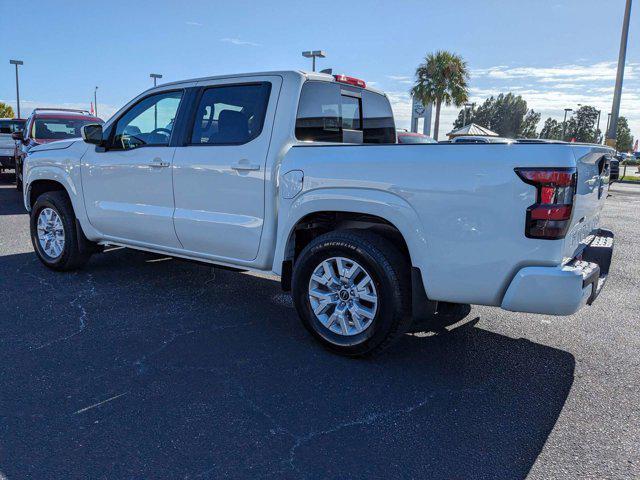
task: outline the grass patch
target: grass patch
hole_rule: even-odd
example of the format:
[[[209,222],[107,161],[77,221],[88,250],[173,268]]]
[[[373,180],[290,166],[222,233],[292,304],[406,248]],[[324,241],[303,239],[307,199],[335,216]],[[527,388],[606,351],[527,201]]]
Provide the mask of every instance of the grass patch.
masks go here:
[[[623,181],[637,182],[640,183],[640,176],[633,176],[627,175],[620,179]]]

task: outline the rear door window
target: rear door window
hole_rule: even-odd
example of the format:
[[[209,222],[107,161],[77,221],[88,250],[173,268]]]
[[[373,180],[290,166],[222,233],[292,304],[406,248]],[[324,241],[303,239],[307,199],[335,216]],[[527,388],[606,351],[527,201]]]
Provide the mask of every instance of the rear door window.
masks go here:
[[[192,131],[190,144],[225,145],[242,144],[247,143],[259,136],[263,127],[271,89],[271,84],[267,82],[256,84],[218,86],[206,89],[201,96]]]

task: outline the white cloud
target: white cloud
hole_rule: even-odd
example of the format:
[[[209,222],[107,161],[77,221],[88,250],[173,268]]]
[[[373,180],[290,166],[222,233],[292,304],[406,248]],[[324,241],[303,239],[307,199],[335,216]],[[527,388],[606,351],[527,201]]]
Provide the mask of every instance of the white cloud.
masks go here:
[[[235,45],[242,46],[260,47],[262,45],[260,44],[248,41],[244,41],[240,39],[236,38],[221,38],[220,41],[223,42],[230,43]]]
[[[203,24],[198,22],[192,21],[186,21],[185,24],[191,26],[202,27],[203,25]]]
[[[590,65],[577,65],[573,64],[549,67],[511,67],[502,65],[481,69],[472,70],[472,76],[485,77],[493,79],[514,79],[531,78],[541,82],[554,82],[561,81],[567,83],[574,83],[584,81],[615,80],[617,67],[617,62],[601,62]],[[629,80],[637,78],[640,70],[640,64],[636,63],[627,63],[625,70],[625,79]]]

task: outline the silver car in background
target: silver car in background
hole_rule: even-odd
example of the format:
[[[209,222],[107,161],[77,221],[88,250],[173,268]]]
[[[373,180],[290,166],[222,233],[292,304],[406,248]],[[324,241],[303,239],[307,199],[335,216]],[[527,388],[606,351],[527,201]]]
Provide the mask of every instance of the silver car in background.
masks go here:
[[[0,121],[0,173],[4,170],[9,169],[13,169],[15,165],[16,141],[12,138],[12,134],[23,129],[25,124],[25,120],[19,119],[2,118]]]

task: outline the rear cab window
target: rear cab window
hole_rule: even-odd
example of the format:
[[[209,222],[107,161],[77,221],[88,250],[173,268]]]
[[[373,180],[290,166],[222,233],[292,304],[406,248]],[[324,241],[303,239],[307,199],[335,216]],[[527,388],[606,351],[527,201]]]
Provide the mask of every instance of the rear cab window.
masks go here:
[[[395,127],[392,111],[388,100],[384,95],[336,82],[314,81],[306,81],[302,88],[296,121],[295,135],[298,140],[310,142],[357,143],[395,143]]]

